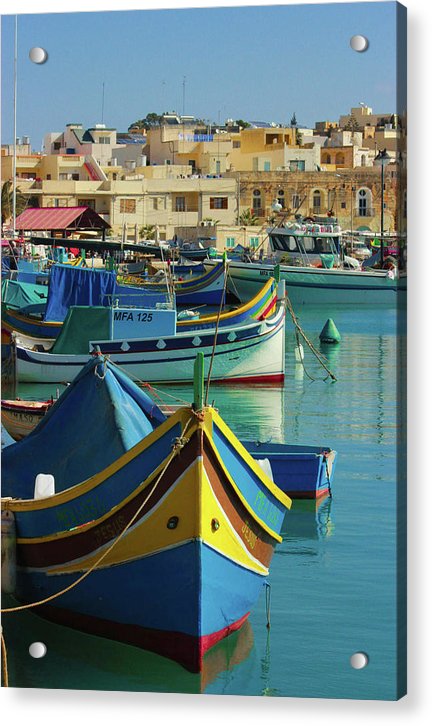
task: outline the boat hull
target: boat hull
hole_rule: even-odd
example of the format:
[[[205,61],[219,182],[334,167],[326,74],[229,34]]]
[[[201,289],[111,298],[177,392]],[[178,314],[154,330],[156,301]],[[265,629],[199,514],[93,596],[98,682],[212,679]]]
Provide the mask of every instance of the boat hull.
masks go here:
[[[363,271],[316,268],[299,268],[280,265],[280,278],[286,282],[287,295],[293,304],[320,304],[324,303],[335,304],[395,305],[401,295],[406,295],[406,278],[392,279],[383,271]],[[274,267],[270,265],[231,261],[229,265],[228,289],[243,301],[249,299],[269,276],[274,276]],[[215,264],[211,259],[204,262],[206,269]]]
[[[49,402],[1,401],[1,418],[2,424],[11,437],[16,441],[20,440],[26,436],[34,429],[44,416],[52,403]]]
[[[17,536],[17,584],[15,594],[20,602],[33,602],[48,598],[35,612],[65,625],[150,650],[179,662],[191,672],[202,671],[204,653],[244,623],[261,592],[290,501],[261,470],[213,408],[207,408],[197,414],[188,408],[179,410],[105,470],[80,483],[41,500],[5,500],[2,507],[14,512]]]
[[[36,613],[54,622],[86,632],[148,650],[176,661],[192,672],[199,672],[206,652],[224,638],[241,627],[258,598],[266,578],[237,565],[198,539],[176,547],[118,567],[114,574],[111,568],[98,570],[74,594],[60,598],[59,603],[36,608]],[[39,574],[29,576],[25,574],[18,581],[17,598],[24,603],[30,601],[36,591],[47,596],[71,585],[76,579],[76,575],[49,577]],[[223,622],[222,613],[229,613],[228,622]]]
[[[337,452],[325,447],[282,444],[277,444],[243,441],[243,445],[256,460],[267,460],[271,470],[272,478],[282,491],[292,499],[308,499],[317,500],[330,494],[334,475],[337,456]]]
[[[272,317],[243,326],[223,328],[218,334],[213,359],[211,376],[212,382],[280,382],[284,381],[285,361],[285,312],[283,302]],[[197,351],[203,351],[206,375],[208,373],[213,354],[214,330],[198,330],[158,339],[141,340],[92,341],[91,346],[99,345],[101,352],[109,356],[111,361],[119,365],[133,378],[152,383],[160,382],[183,383],[190,382]],[[71,382],[80,371],[88,359],[88,355],[58,354],[42,351],[35,351],[20,345],[18,337],[16,345],[16,367],[17,377],[20,382]]]

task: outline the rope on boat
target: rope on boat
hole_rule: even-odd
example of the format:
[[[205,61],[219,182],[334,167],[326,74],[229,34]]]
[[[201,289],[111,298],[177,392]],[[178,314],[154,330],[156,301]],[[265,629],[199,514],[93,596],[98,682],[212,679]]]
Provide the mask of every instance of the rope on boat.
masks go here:
[[[326,370],[328,375],[322,380],[327,380],[328,377],[332,378],[333,382],[337,380],[336,376],[334,375],[326,365],[324,356],[317,350],[313,344],[309,339],[301,327],[295,314],[290,300],[287,294],[286,297],[286,303],[292,319],[296,329],[296,337],[299,333],[310,349],[324,369]],[[315,380],[308,374],[307,374],[311,380]],[[302,360],[303,368],[304,366],[303,362]]]
[[[210,361],[207,379],[205,397],[205,406],[209,405],[208,404],[208,400],[210,384],[212,369],[213,365],[216,346],[219,323],[224,303],[226,292],[227,281],[228,275],[228,265],[225,259],[224,280],[221,298],[219,309],[216,321],[214,338],[212,351]]]
[[[161,400],[163,399],[157,393],[158,391],[162,394],[186,406],[190,406],[190,401],[180,398],[160,389],[157,388],[149,383],[144,381],[130,371],[124,368],[118,363],[113,361],[107,356],[111,364],[116,367],[120,370],[127,374],[128,377],[136,381],[141,387],[146,388],[154,392],[157,397]]]
[[[124,528],[114,540],[111,544],[93,564],[90,568],[83,573],[78,579],[60,591],[38,601],[8,608],[1,608],[1,613],[11,613],[25,610],[49,603],[64,594],[73,589],[90,575],[102,562],[118,543],[135,521],[152,496],[172,461],[189,440],[185,435],[188,428],[194,417],[194,411],[191,416],[187,421],[179,437],[176,437],[172,446],[172,451],[165,464],[148,494]],[[1,635],[2,663],[2,668],[4,675],[4,686],[8,687],[7,650],[2,628]]]
[[[323,455],[325,463],[326,473],[328,488],[328,494],[331,499],[332,497],[332,493],[330,475],[328,464],[328,456],[327,452],[324,452]]]
[[[2,666],[3,684],[4,688],[9,686],[8,670],[7,663],[7,652],[5,640],[3,634],[3,629],[1,626],[1,660]]]

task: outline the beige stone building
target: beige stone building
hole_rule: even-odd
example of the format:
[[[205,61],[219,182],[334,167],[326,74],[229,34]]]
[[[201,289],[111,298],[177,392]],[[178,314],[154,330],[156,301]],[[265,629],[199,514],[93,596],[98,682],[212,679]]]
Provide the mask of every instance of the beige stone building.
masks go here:
[[[321,216],[329,214],[336,216],[344,229],[368,228],[374,231],[380,231],[381,208],[381,170],[374,166],[370,167],[324,172],[288,172],[258,173],[239,172],[226,174],[236,179],[239,210],[249,209],[257,219],[258,226],[275,217],[272,206],[276,200],[282,207],[281,215],[287,220],[292,219],[296,213],[306,217]],[[396,164],[389,164],[385,171],[384,208],[384,229],[394,231],[406,232],[406,187],[404,171]]]

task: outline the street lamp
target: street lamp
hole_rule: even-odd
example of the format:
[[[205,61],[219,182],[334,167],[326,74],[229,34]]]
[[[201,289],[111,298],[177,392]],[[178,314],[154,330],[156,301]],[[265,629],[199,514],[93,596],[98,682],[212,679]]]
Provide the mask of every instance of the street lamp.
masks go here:
[[[383,236],[384,232],[384,171],[385,167],[391,160],[391,158],[385,149],[378,152],[378,153],[374,160],[374,165],[381,167],[381,227],[380,250],[380,264],[383,268],[384,256],[384,240]]]

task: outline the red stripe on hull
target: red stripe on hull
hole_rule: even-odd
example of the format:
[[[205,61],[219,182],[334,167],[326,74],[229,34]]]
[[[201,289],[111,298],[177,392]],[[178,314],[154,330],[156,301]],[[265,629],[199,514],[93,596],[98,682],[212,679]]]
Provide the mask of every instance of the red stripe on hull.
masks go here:
[[[285,377],[284,373],[277,373],[279,374],[274,374],[254,376],[248,376],[226,379],[220,379],[212,380],[212,384],[221,383],[225,384],[250,383],[279,383],[283,382]]]
[[[150,651],[175,661],[192,673],[201,673],[203,666],[203,657],[213,646],[232,633],[240,629],[248,617],[249,613],[230,625],[215,633],[199,637],[195,637],[184,633],[148,629],[135,625],[123,624],[68,610],[62,609],[45,604],[34,609],[35,613],[48,620],[84,632],[124,643]]]

